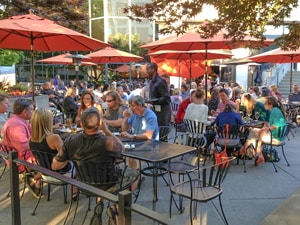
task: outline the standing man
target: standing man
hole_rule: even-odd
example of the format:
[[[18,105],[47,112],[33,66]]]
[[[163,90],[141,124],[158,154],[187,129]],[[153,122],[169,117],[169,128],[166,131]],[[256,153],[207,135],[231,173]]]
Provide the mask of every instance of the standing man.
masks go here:
[[[171,118],[171,108],[170,104],[171,100],[170,98],[170,94],[168,90],[168,86],[165,80],[159,76],[157,72],[158,68],[157,64],[155,63],[148,63],[146,69],[147,74],[149,75],[150,81],[150,92],[149,94],[151,99],[157,98],[158,100],[154,102],[152,102],[153,106],[153,109],[157,117],[159,127],[160,126],[169,126]]]

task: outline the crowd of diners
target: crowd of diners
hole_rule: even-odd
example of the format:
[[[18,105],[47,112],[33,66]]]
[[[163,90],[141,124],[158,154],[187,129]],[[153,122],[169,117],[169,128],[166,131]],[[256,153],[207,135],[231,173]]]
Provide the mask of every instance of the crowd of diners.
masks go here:
[[[49,101],[52,107],[56,107],[65,113],[72,116],[73,122],[84,131],[70,135],[64,141],[56,130],[64,126],[63,121],[53,124],[53,113],[47,108],[36,108],[31,100],[23,98],[19,98],[14,101],[12,114],[7,118],[10,105],[8,96],[0,93],[0,117],[1,143],[17,151],[19,157],[31,163],[37,163],[30,149],[42,151],[53,151],[57,153],[53,160],[52,170],[65,169],[66,175],[74,158],[81,160],[91,159],[108,161],[122,159],[122,152],[125,151],[123,143],[115,134],[134,140],[159,140],[159,126],[170,126],[171,121],[175,122],[178,131],[185,131],[183,119],[194,120],[205,123],[213,118],[215,126],[234,125],[243,125],[246,117],[264,121],[264,127],[251,129],[247,140],[241,151],[242,152],[252,143],[255,147],[255,166],[265,163],[261,147],[262,142],[269,140],[271,135],[275,141],[281,141],[278,137],[278,128],[286,124],[285,110],[282,104],[282,98],[275,84],[268,87],[251,87],[245,90],[236,83],[221,83],[211,82],[208,77],[207,89],[205,80],[189,83],[184,79],[179,89],[173,87],[168,76],[159,76],[157,72],[157,64],[148,62],[147,69],[148,79],[139,81],[135,80],[133,84],[128,84],[124,81],[101,85],[91,85],[84,81],[80,82],[77,88],[73,80],[66,87],[57,75],[53,82],[44,82],[40,92],[49,96]],[[126,184],[130,183],[132,192],[136,189],[140,180],[138,164],[135,160],[129,160],[129,169],[125,175]],[[41,196],[40,182],[41,176],[38,172],[30,171],[32,175],[26,177],[27,186],[35,197]],[[293,84],[293,91],[289,96],[289,101],[300,101],[300,95],[297,84]],[[111,221],[116,221],[115,215],[116,207],[111,207],[106,211]],[[178,104],[179,108],[174,115],[171,110],[171,104]],[[23,166],[19,165],[19,172],[29,170]],[[76,188],[73,188],[73,199],[77,196]],[[102,199],[98,198],[98,206],[103,204]],[[205,105],[205,95],[208,100]],[[258,112],[259,118],[254,117]]]

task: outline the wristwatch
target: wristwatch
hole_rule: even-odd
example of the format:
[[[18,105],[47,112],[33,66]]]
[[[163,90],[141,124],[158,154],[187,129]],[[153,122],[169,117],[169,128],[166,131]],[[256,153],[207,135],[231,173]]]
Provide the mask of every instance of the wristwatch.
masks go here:
[[[137,135],[135,133],[134,135],[134,140],[138,139],[137,138]]]

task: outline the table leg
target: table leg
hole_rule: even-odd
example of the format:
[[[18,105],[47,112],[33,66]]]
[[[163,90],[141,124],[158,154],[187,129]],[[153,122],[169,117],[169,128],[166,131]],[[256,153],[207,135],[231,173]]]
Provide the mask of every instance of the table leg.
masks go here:
[[[157,194],[157,163],[153,163],[153,201],[152,208],[155,212],[156,208]]]

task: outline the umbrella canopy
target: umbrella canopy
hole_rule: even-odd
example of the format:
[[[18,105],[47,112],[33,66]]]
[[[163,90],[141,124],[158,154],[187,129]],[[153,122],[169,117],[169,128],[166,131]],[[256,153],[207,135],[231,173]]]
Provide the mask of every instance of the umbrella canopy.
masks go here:
[[[201,38],[200,34],[196,32],[188,32],[182,35],[178,36],[173,36],[169,37],[164,40],[161,40],[141,46],[142,48],[146,48],[152,51],[165,50],[177,50],[181,51],[200,50],[205,50],[206,52],[210,49],[231,49],[235,48],[248,46],[252,44],[256,46],[254,47],[268,45],[274,41],[268,39],[263,43],[261,43],[256,39],[250,36],[245,37],[245,39],[237,42],[233,42],[229,37],[228,39],[224,38],[224,34],[226,34],[226,30],[222,30],[222,32],[220,32],[211,38]],[[206,56],[205,63],[206,75],[208,75],[208,67],[207,62],[208,58]],[[205,93],[207,93],[207,86],[205,86]],[[206,82],[207,84],[207,76],[205,76]],[[207,103],[207,95],[205,99]]]
[[[89,61],[99,64],[113,63],[128,62],[135,62],[143,60],[143,57],[138,56],[133,54],[110,47],[106,47],[106,48],[100,50],[86,55],[86,56],[90,57]]]
[[[231,58],[232,56],[232,54],[220,52],[221,51],[210,51],[206,52],[205,50],[199,50],[183,51],[161,50],[163,51],[159,51],[151,52],[148,54],[154,58],[164,58],[171,59],[190,60],[188,59],[195,60],[203,60],[207,59],[209,60],[227,58]]]
[[[231,58],[232,54],[227,53],[223,53],[219,51],[211,51],[207,52],[203,50],[199,50],[183,51],[161,50],[163,51],[158,51],[149,53],[149,55],[153,58],[173,59],[178,60],[183,60],[185,61],[181,61],[180,66],[185,68],[182,69],[188,68],[189,67],[189,72],[187,73],[181,73],[186,75],[190,74],[190,77],[185,77],[191,79],[203,74],[202,72],[203,68],[199,67],[199,63],[194,64],[194,66],[190,66],[187,67],[187,61],[190,60],[190,61],[189,65],[191,64],[193,65],[193,61],[196,60],[203,60],[207,59],[211,60],[214,59],[227,58]],[[193,67],[195,67],[196,72],[195,70],[194,72]],[[179,76],[182,74],[178,72]],[[200,65],[204,65],[201,62]],[[195,74],[194,76],[192,75]]]
[[[190,78],[190,73],[191,69],[193,71],[192,78],[196,78],[205,74],[205,66],[201,63],[203,63],[203,61],[197,60],[192,61],[188,60],[165,59],[159,58],[151,58],[151,62],[152,61],[158,64],[158,69],[162,72],[167,74],[171,76],[176,76],[186,78]],[[192,69],[191,66],[191,62],[192,64]]]
[[[50,64],[60,64],[69,65],[73,65],[73,61],[71,57],[73,55],[69,53],[64,53],[66,54],[62,54],[52,57],[36,61],[38,62]],[[96,65],[96,64],[91,62],[87,62],[83,61],[81,64],[81,65],[88,66],[92,65]]]
[[[32,99],[34,102],[34,82],[35,78],[34,67],[34,51],[93,51],[110,45],[105,43],[59,25],[52,21],[35,15],[31,13],[25,15],[13,16],[7,19],[0,20],[0,48],[6,49],[29,50],[31,51],[31,70],[32,92]]]
[[[280,48],[275,49],[270,51],[268,51],[248,58],[255,62],[259,62],[280,63],[290,63],[290,93],[292,90],[292,64],[296,62],[300,62],[300,49],[299,47],[296,51],[290,50],[291,51],[283,50]]]

